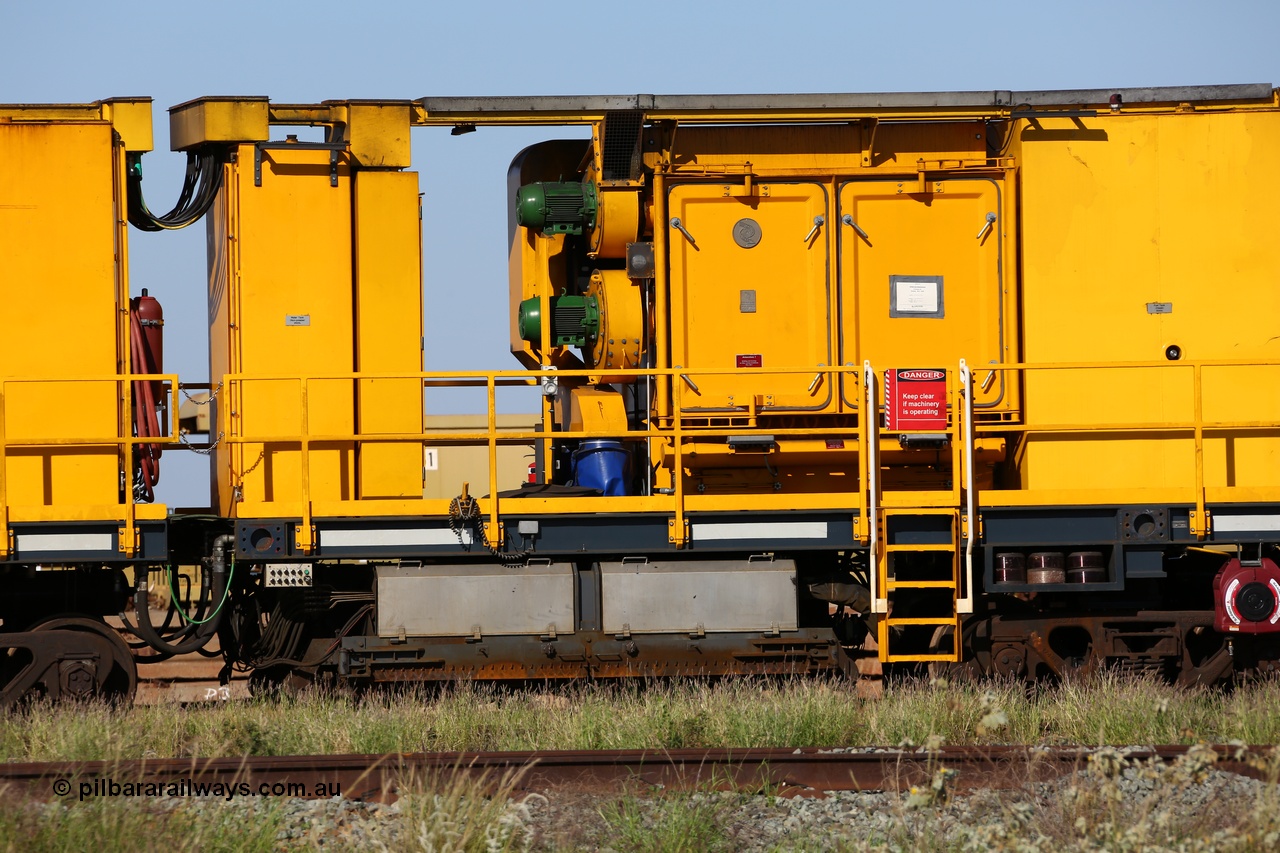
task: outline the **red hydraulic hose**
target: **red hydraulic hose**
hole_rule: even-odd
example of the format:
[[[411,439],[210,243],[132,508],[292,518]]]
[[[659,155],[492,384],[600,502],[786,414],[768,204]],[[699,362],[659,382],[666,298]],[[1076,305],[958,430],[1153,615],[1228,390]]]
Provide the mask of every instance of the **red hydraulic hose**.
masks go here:
[[[155,396],[152,380],[133,381],[134,421],[135,432],[139,438],[159,438],[160,431],[155,409]],[[146,501],[154,500],[154,487],[159,481],[159,462],[162,449],[159,444],[147,443],[135,446],[141,469],[143,494]],[[131,355],[132,372],[145,374],[156,372],[149,353],[144,344],[140,321],[137,310],[130,310]]]

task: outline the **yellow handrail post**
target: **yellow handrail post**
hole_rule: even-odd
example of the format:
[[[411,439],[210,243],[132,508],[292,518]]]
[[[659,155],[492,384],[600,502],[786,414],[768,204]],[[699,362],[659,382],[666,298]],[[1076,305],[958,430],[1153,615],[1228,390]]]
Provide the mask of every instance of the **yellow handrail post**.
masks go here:
[[[301,431],[300,442],[300,459],[302,482],[302,521],[296,532],[295,543],[299,551],[309,555],[315,546],[315,532],[312,522],[312,506],[310,494],[310,471],[309,448],[310,443],[308,402],[309,378],[303,376],[300,380]]]
[[[1202,365],[1196,362],[1192,365],[1193,375],[1193,397],[1195,485],[1195,509],[1191,512],[1190,525],[1190,532],[1202,541],[1208,535],[1210,527],[1209,515],[1205,505],[1205,499],[1203,445],[1203,402]]]
[[[868,436],[866,407],[864,404],[859,418],[857,439],[858,443],[859,476],[857,504],[857,514],[854,520],[855,537],[860,544],[866,545],[870,540],[870,532],[873,522],[868,516],[867,484],[868,456]],[[852,371],[843,372],[844,378],[852,378],[860,388],[864,385],[864,378],[859,378],[859,374]],[[861,396],[865,402],[866,396],[864,392]]]
[[[489,372],[486,377],[487,411],[488,474],[490,501],[489,536],[490,544],[497,549],[503,546],[503,532],[499,520],[499,507],[497,467],[496,377],[493,372]]]
[[[125,499],[123,524],[118,529],[118,550],[128,557],[132,556],[137,548],[136,513],[134,497],[133,468],[133,455],[136,439],[127,434],[123,424],[132,421],[133,404],[132,395],[133,391],[132,364],[123,384],[122,410],[126,413],[125,419],[120,421],[121,425],[117,446],[121,448],[123,460],[122,465],[126,475],[126,486],[123,491]]]
[[[7,448],[5,402],[5,382],[0,379],[0,558],[7,558],[10,552],[12,537],[8,525],[7,486]]]
[[[654,176],[654,273],[654,355],[652,363],[657,368],[663,369],[671,366],[668,322],[669,306],[668,248],[666,218],[667,214],[666,183],[664,174],[656,172]],[[657,375],[656,399],[653,404],[659,422],[665,416],[679,417],[678,412],[670,410],[671,388],[674,383],[674,376],[668,373]]]
[[[670,384],[672,396],[673,456],[673,473],[674,517],[670,521],[669,541],[678,548],[683,548],[687,541],[687,521],[685,517],[683,462],[683,431],[681,414],[681,400],[683,389],[673,373],[668,370],[666,377]]]

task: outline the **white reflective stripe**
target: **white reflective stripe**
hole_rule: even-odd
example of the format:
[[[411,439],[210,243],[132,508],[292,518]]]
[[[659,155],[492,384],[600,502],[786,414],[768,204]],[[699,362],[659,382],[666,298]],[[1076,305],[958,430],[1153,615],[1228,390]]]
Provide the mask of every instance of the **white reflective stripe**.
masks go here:
[[[459,544],[459,536],[449,529],[407,529],[401,528],[381,529],[340,528],[336,529],[321,529],[319,536],[319,544],[323,547],[393,547],[416,546],[443,546]],[[473,535],[471,530],[465,528],[462,532],[462,543],[469,545],[473,543]]]
[[[1242,620],[1237,613],[1234,606],[1234,601],[1235,593],[1241,582],[1239,578],[1233,578],[1224,594],[1224,606],[1228,616],[1234,624],[1240,625]]]
[[[1221,515],[1215,512],[1212,518],[1212,524],[1215,531],[1220,532],[1253,531],[1280,531],[1280,515]]]
[[[114,541],[111,533],[48,534],[20,533],[16,535],[16,549],[21,554],[46,552],[91,551],[110,551],[114,549]]]
[[[828,537],[828,522],[725,523],[715,523],[703,522],[692,524],[691,536],[694,541],[731,540],[775,540],[798,539],[824,539]]]

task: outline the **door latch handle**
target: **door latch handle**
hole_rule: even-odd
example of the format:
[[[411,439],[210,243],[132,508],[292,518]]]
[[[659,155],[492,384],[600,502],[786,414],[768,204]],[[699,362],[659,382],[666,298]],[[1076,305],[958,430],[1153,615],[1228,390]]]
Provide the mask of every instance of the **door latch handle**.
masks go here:
[[[674,216],[670,221],[670,226],[681,232],[686,239],[693,245],[696,247],[696,241],[692,235],[682,223],[680,218]]]
[[[846,225],[850,226],[861,238],[869,242],[869,235],[855,222],[850,214],[845,214],[842,218],[842,222]]]
[[[806,243],[810,242],[820,229],[825,222],[825,218],[821,215],[816,215],[813,220],[813,226],[804,238],[804,242]]]
[[[977,240],[981,241],[992,228],[997,218],[995,212],[988,212],[984,223],[976,238]]]

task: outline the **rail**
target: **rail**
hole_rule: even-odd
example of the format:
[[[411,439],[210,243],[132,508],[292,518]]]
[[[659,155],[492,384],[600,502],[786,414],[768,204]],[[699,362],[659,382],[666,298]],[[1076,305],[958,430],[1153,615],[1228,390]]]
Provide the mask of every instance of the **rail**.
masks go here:
[[[147,444],[172,445],[180,441],[178,430],[178,378],[176,374],[154,373],[77,376],[34,377],[0,377],[0,559],[7,557],[11,551],[12,534],[9,529],[10,513],[8,461],[13,448],[37,449],[116,447],[126,472],[130,470],[130,450],[134,445]],[[118,403],[115,433],[110,435],[68,434],[65,426],[56,432],[32,428],[19,430],[15,438],[6,407],[14,385],[41,386],[75,386],[58,397],[63,402],[73,393],[91,393],[85,387],[103,385]],[[167,387],[165,395],[169,402],[169,417],[166,435],[138,437],[132,434],[133,388],[135,382],[159,382]],[[110,517],[122,521],[121,550],[130,555],[136,548],[136,503],[132,487],[121,489],[122,499],[107,506],[118,507],[120,511]],[[47,411],[48,421],[65,425],[68,419]]]
[[[412,780],[462,780],[486,786],[505,779],[515,793],[546,791],[619,794],[640,789],[690,791],[727,789],[751,792],[769,790],[781,795],[819,796],[826,791],[904,791],[929,784],[943,767],[950,771],[948,786],[957,790],[1016,789],[1087,771],[1100,759],[1138,768],[1192,760],[1220,772],[1274,782],[1278,755],[1271,747],[1228,745],[1113,747],[1066,747],[991,745],[909,749],[886,747],[594,750],[419,753],[126,759],[107,761],[12,762],[0,764],[0,781],[12,796],[46,800],[101,797],[107,783],[202,786],[312,798],[343,794],[350,798],[393,797]]]

